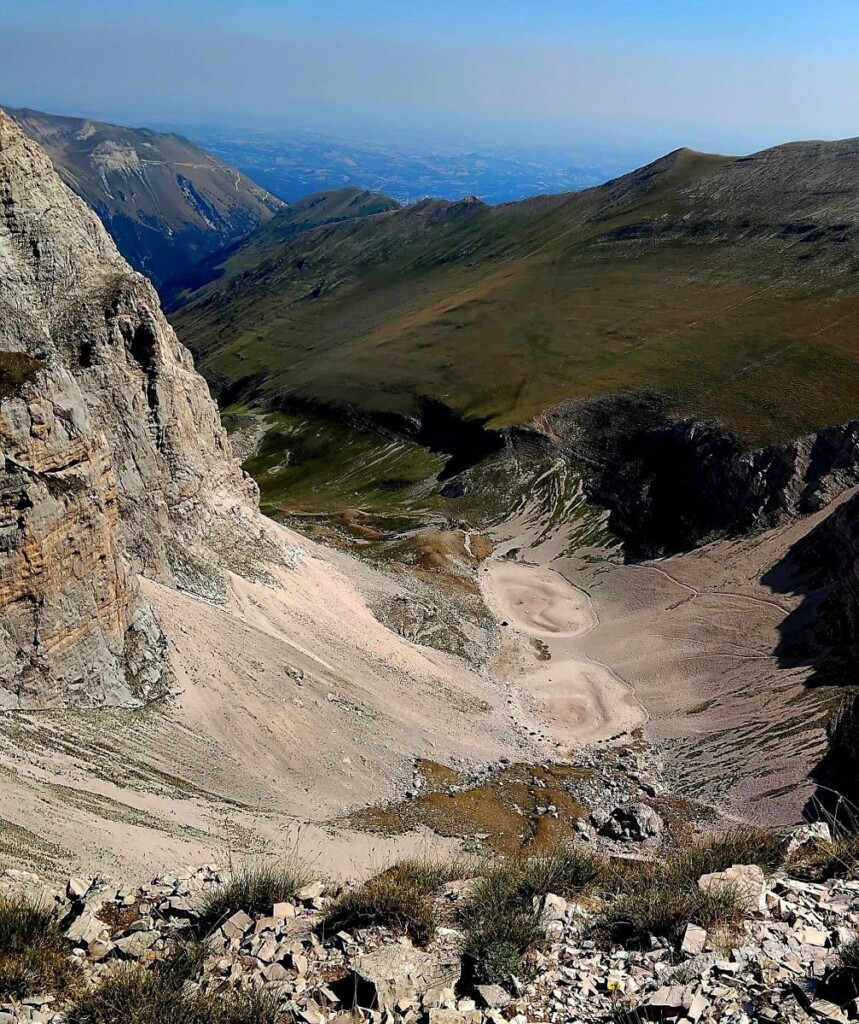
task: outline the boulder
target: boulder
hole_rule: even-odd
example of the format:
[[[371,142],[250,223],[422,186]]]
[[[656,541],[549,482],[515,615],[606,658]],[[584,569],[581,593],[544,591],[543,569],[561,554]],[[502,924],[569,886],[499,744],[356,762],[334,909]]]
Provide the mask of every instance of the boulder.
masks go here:
[[[699,877],[698,886],[705,891],[718,887],[723,887],[735,890],[747,912],[752,913],[766,910],[765,898],[766,890],[765,878],[762,869],[756,865],[734,865],[724,871],[705,874]]]
[[[432,988],[454,988],[460,978],[461,966],[459,957],[446,953],[421,951],[410,946],[397,944],[393,946],[384,946],[359,958],[353,968],[352,979],[348,986],[354,993],[356,1005],[369,1009],[392,1010],[399,1001],[422,997]]]
[[[600,834],[619,841],[640,841],[659,836],[663,831],[664,823],[656,811],[645,803],[635,802],[614,808],[606,818],[600,817],[591,820],[602,822],[597,827]]]

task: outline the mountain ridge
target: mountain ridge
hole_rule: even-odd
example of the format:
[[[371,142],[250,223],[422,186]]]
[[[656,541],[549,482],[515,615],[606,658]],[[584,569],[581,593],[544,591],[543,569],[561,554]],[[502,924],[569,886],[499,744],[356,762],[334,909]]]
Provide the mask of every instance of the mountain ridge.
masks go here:
[[[858,371],[851,326],[859,311],[849,240],[856,236],[859,211],[856,147],[850,142],[798,144],[737,158],[680,150],[593,189],[498,206],[430,200],[384,214],[383,218],[313,230],[285,243],[265,264],[246,261],[246,286],[239,296],[213,281],[173,314],[211,383],[237,397],[252,393],[263,404],[287,394],[367,410],[412,414],[424,399],[445,401],[461,414],[488,418],[492,426],[525,422],[559,402],[631,389],[662,391],[678,415],[716,417],[750,445],[782,442],[852,418],[858,411],[848,382]],[[795,387],[798,380],[806,382],[802,401]]]
[[[268,220],[287,204],[178,134],[110,124],[91,119],[49,114],[27,108],[3,108],[47,152],[63,180],[96,211],[126,259],[138,270],[147,274],[159,288],[201,258]]]

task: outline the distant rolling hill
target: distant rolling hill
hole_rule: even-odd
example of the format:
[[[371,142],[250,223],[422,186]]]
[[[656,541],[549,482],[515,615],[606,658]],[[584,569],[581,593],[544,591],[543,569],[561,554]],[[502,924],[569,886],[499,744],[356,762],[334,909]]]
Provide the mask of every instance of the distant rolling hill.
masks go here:
[[[245,286],[245,271],[252,272],[254,279],[265,272],[272,262],[276,263],[284,246],[300,234],[321,226],[399,209],[400,205],[390,197],[353,187],[315,193],[285,207],[266,224],[251,234],[212,254],[171,283],[172,305],[176,306],[189,300],[193,293],[211,281],[219,280],[221,286],[241,291]]]
[[[179,135],[7,107],[6,112],[47,151],[59,175],[100,217],[126,259],[161,288],[200,259],[269,220],[285,204],[239,172],[227,166]]]
[[[594,189],[491,207],[474,200],[425,202],[259,242],[253,237],[224,260],[221,279],[208,283],[175,315],[174,322],[211,382],[235,396],[266,402],[292,395],[366,410],[411,413],[428,397],[500,425],[526,421],[554,402],[630,389],[658,390],[676,412],[718,417],[750,444],[786,439],[859,414],[859,141],[793,143],[739,159],[680,150]]]

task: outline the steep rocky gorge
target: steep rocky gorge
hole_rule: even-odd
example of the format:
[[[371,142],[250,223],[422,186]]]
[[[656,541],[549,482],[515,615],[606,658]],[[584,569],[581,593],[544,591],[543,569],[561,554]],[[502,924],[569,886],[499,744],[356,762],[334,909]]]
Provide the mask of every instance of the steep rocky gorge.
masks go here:
[[[249,538],[255,533],[255,487],[234,461],[215,406],[202,379],[162,315],[153,287],[123,261],[95,215],[60,181],[43,151],[0,111],[0,449],[3,459],[0,481],[0,702],[9,706],[52,706],[68,703],[129,703],[159,693],[169,682],[162,634],[139,590],[136,573],[192,588],[202,583],[196,566],[207,565],[206,587],[217,587],[217,566],[241,521]]]

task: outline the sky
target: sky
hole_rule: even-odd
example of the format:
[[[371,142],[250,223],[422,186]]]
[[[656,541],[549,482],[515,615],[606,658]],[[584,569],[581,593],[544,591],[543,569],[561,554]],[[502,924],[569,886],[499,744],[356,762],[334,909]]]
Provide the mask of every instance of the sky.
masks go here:
[[[363,131],[447,132],[512,145],[576,140],[635,148],[646,141],[658,152],[677,144],[736,154],[793,139],[859,136],[859,0],[465,0],[71,0],[1,0],[0,103],[137,123],[191,120],[331,126],[342,123]]]

